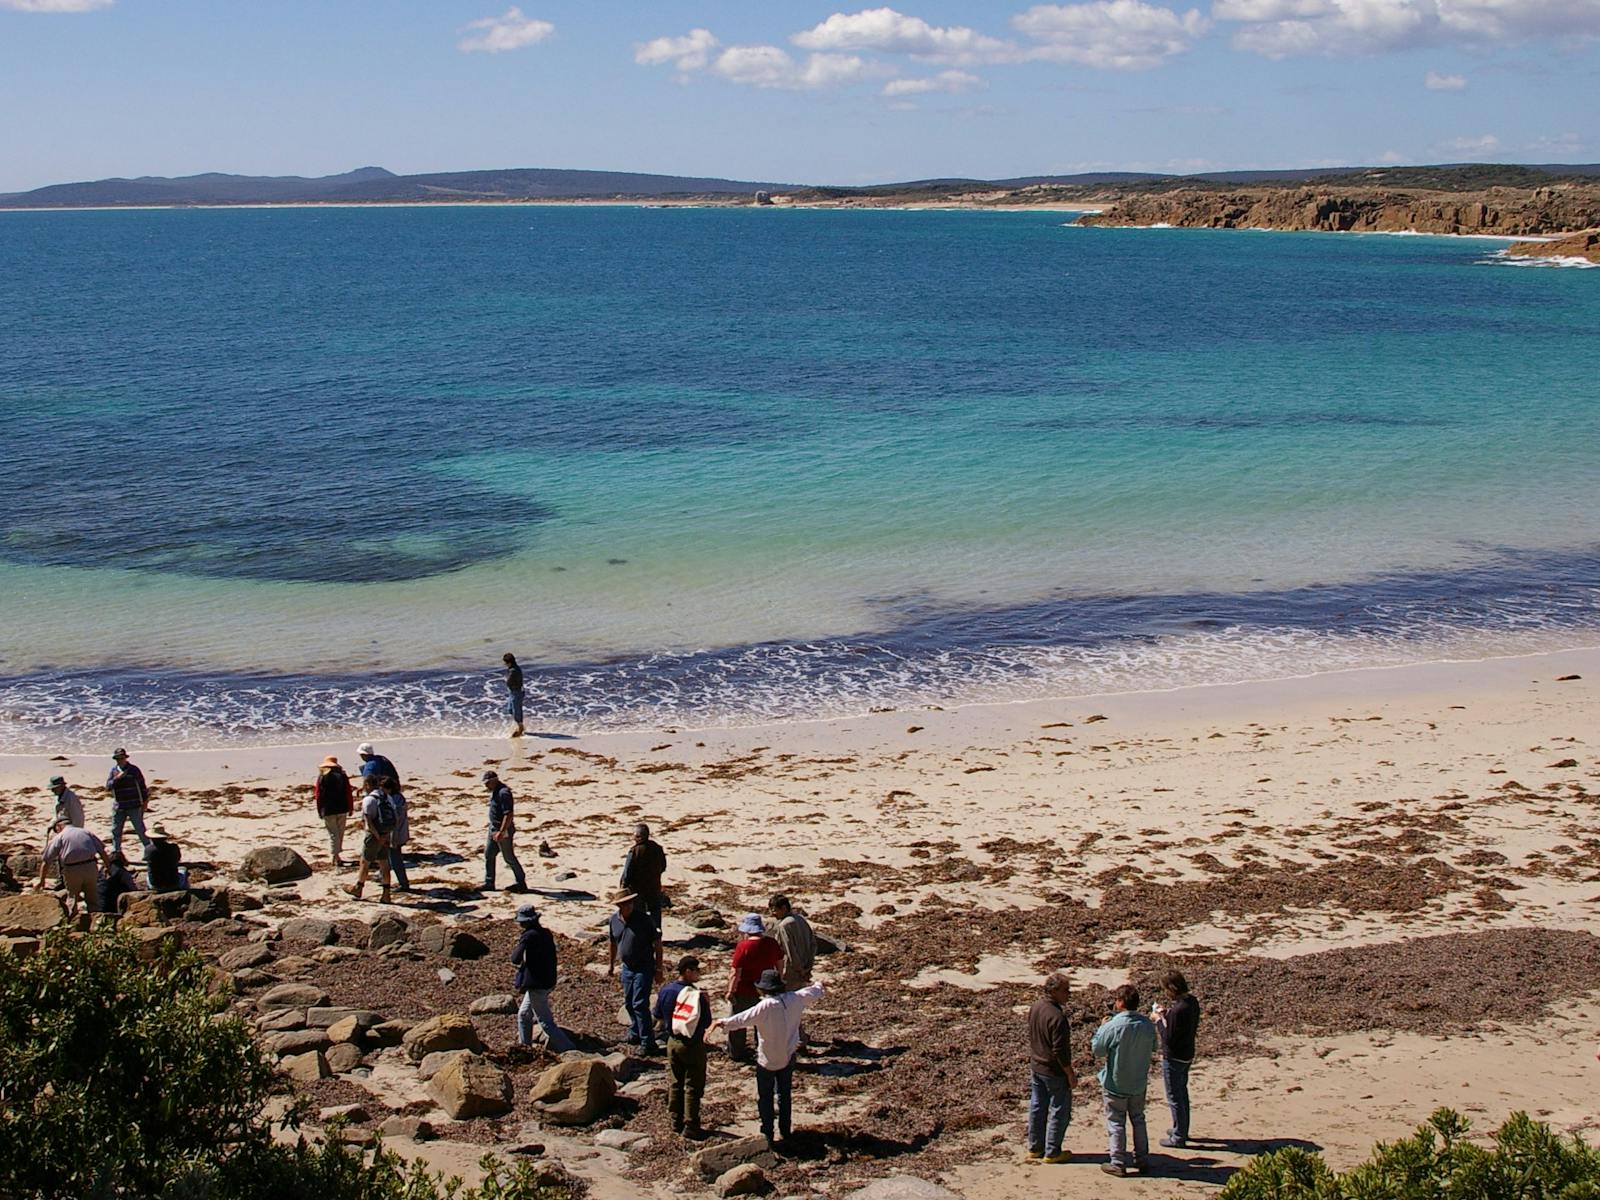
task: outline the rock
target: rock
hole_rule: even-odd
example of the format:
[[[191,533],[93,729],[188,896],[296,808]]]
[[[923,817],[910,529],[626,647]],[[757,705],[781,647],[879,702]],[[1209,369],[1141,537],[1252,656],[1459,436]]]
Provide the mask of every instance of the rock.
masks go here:
[[[405,1036],[413,1027],[413,1023],[401,1020],[391,1020],[376,1025],[365,1031],[366,1039],[369,1046],[381,1048],[401,1045]]]
[[[159,927],[135,928],[134,933],[137,956],[142,961],[154,961],[166,954],[173,953],[183,949],[185,942],[184,936],[181,930]]]
[[[269,1035],[263,1039],[263,1045],[268,1052],[280,1058],[304,1055],[311,1052],[322,1052],[330,1046],[325,1030],[302,1029],[282,1032]]]
[[[276,961],[275,966],[280,973],[291,975],[299,975],[314,972],[318,964],[313,960],[299,955],[289,954],[281,957]]]
[[[185,919],[202,923],[231,917],[232,913],[229,895],[226,889],[193,888],[188,891]]]
[[[189,893],[185,891],[156,893],[141,891],[124,893],[119,899],[120,925],[132,927],[151,927],[178,922],[186,919],[189,907]]]
[[[537,1105],[545,1119],[554,1124],[568,1125],[587,1124],[606,1112],[616,1094],[616,1079],[610,1068],[598,1059],[589,1058],[562,1062],[542,1073],[529,1094],[529,1099]]]
[[[329,1073],[328,1064],[321,1053],[313,1050],[304,1053],[288,1055],[282,1058],[279,1064],[280,1071],[294,1081],[303,1084],[310,1084],[327,1077]]]
[[[16,879],[31,882],[37,880],[43,862],[42,854],[33,852],[21,852],[7,856],[7,867]]]
[[[666,1089],[666,1082],[660,1077],[641,1079],[619,1086],[618,1095],[631,1100],[642,1101],[655,1093]]]
[[[271,989],[258,998],[257,1003],[259,1009],[264,1012],[287,1007],[311,1008],[326,1005],[328,1001],[327,993],[313,985],[297,983],[285,983]]]
[[[359,1044],[365,1027],[355,1014],[350,1014],[326,1027],[328,1039],[334,1044]]]
[[[435,1132],[432,1124],[425,1119],[414,1117],[392,1116],[383,1121],[378,1127],[377,1132],[385,1137],[405,1137],[418,1142],[434,1140]]]
[[[351,1123],[368,1123],[371,1119],[368,1110],[360,1103],[324,1107],[319,1112],[319,1119],[324,1122],[336,1120],[341,1120]]]
[[[386,946],[401,943],[410,938],[411,926],[409,922],[395,914],[382,914],[374,921],[367,940],[367,950],[379,950]]]
[[[411,939],[414,944],[426,952],[458,959],[473,960],[483,957],[488,953],[487,944],[471,934],[445,925],[433,925],[416,932]]]
[[[729,1197],[753,1195],[763,1195],[771,1190],[771,1185],[761,1167],[753,1163],[743,1163],[717,1177],[714,1186],[718,1197]]]
[[[260,1021],[258,1028],[264,1032],[284,1032],[300,1030],[306,1028],[305,1009],[287,1008],[271,1013]]]
[[[542,1142],[530,1141],[520,1141],[506,1147],[504,1151],[506,1154],[527,1157],[537,1157],[543,1155],[545,1151],[545,1146]]]
[[[230,887],[225,890],[228,900],[230,912],[235,913],[247,911],[258,911],[264,907],[265,899],[260,893],[253,890],[236,887]]]
[[[707,908],[699,908],[685,913],[684,920],[691,928],[700,929],[718,929],[727,927],[728,921],[725,915],[715,910]]]
[[[936,1184],[916,1177],[906,1176],[893,1176],[876,1180],[866,1186],[849,1194],[850,1200],[962,1200],[957,1194]]]
[[[442,967],[437,970],[436,974],[441,983],[448,985],[454,981],[456,977],[453,971]]]
[[[643,1149],[651,1141],[648,1134],[621,1129],[606,1129],[596,1135],[595,1144],[601,1147],[629,1152]]]
[[[279,935],[284,941],[305,942],[320,946],[336,942],[338,934],[331,922],[315,918],[300,917],[284,921],[279,927]]]
[[[271,973],[252,968],[246,968],[232,972],[232,977],[235,987],[241,990],[263,987],[269,987],[279,982],[279,977]]]
[[[362,1064],[363,1056],[361,1049],[356,1045],[349,1043],[334,1044],[324,1053],[330,1071],[336,1074],[344,1074],[354,1069]]]
[[[298,853],[286,847],[274,846],[259,848],[251,851],[245,856],[238,873],[240,879],[260,881],[272,885],[308,878],[312,875],[310,867]]]
[[[476,1055],[464,1055],[443,1067],[428,1083],[428,1092],[451,1118],[458,1120],[501,1115],[512,1110],[513,1088],[510,1076]]]
[[[468,1009],[472,1015],[515,1014],[519,1005],[519,997],[509,994],[496,994],[483,997],[473,1002]]]
[[[0,896],[0,936],[31,937],[41,935],[66,922],[66,909],[61,900],[53,894],[28,892]],[[37,879],[37,867],[33,876]]]
[[[815,933],[816,951],[818,955],[828,955],[845,952],[849,949],[846,944],[829,937],[821,933]]]
[[[271,962],[274,956],[271,950],[264,945],[255,944],[237,947],[222,954],[218,960],[218,965],[229,971],[236,971],[246,968],[262,966]]]
[[[470,1055],[472,1051],[464,1049],[437,1051],[427,1054],[417,1066],[419,1081],[425,1082],[430,1079],[446,1066],[464,1056]]]
[[[766,1140],[763,1136],[749,1136],[714,1144],[690,1155],[691,1164],[703,1180],[710,1182],[719,1178],[740,1165],[753,1164],[765,1169],[773,1169],[778,1163],[777,1157],[768,1148]]]
[[[617,1083],[627,1083],[637,1078],[644,1070],[643,1061],[620,1051],[602,1057],[601,1061],[610,1068]]]
[[[309,1008],[307,1014],[307,1024],[313,1027],[328,1028],[349,1017],[355,1017],[363,1029],[381,1023],[382,1015],[374,1011],[341,1006],[315,1006]]]
[[[462,1049],[481,1051],[486,1048],[467,1015],[447,1013],[429,1019],[409,1030],[402,1039],[408,1057],[414,1062],[419,1062],[429,1054],[441,1050]]]
[[[0,952],[11,954],[20,958],[27,957],[37,954],[42,947],[42,940],[37,937],[11,936],[2,936],[0,940]]]

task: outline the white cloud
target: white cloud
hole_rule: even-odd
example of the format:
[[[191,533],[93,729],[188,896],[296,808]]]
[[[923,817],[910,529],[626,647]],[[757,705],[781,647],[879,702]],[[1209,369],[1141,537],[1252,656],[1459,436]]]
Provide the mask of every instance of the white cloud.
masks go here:
[[[1442,74],[1429,70],[1425,75],[1424,84],[1427,90],[1436,91],[1462,91],[1467,88],[1468,82],[1465,76],[1454,74]]]
[[[1396,150],[1387,150],[1378,156],[1378,163],[1385,165],[1397,165],[1406,161],[1406,156]]]
[[[931,77],[921,78],[902,78],[889,81],[883,88],[882,94],[889,97],[937,93],[960,93],[982,88],[983,80],[977,76],[960,70],[948,70]]]
[[[803,49],[826,52],[857,51],[904,54],[927,61],[965,65],[1016,60],[1020,56],[1018,47],[963,26],[936,27],[917,17],[905,15],[887,6],[848,14],[835,13],[811,29],[792,36],[791,41]]]
[[[703,70],[709,65],[711,55],[720,45],[719,40],[706,29],[696,28],[683,37],[661,37],[635,46],[635,62],[644,65],[656,65],[671,63],[684,72]]]
[[[1215,20],[1238,23],[1233,45],[1274,59],[1302,54],[1359,55],[1434,46],[1488,46],[1504,42],[1543,39],[1585,41],[1600,37],[1600,4],[1593,0],[1214,0],[1212,14]]]
[[[1526,148],[1536,153],[1549,155],[1570,156],[1581,155],[1584,151],[1585,143],[1578,133],[1570,132],[1559,135],[1540,137]]]
[[[799,90],[815,90],[858,82],[872,73],[873,68],[861,57],[832,54],[812,54],[802,61],[797,61],[780,47],[768,45],[728,46],[709,64],[711,72],[732,83],[766,89]]]
[[[1491,133],[1474,137],[1459,137],[1443,143],[1445,149],[1473,155],[1492,155],[1501,149],[1500,139]]]
[[[0,7],[14,11],[34,13],[82,13],[110,7],[115,0],[0,0]]]
[[[1094,0],[1088,3],[1064,5],[1038,5],[1015,17],[1012,25],[1037,43],[1029,57],[1049,60],[1075,62],[1095,67],[1130,70],[1149,68],[1186,51],[1208,26],[1204,18],[1193,8],[1184,14],[1139,0]]]
[[[519,7],[511,7],[502,16],[484,18],[469,23],[458,31],[464,35],[458,43],[458,49],[465,52],[497,53],[519,49],[543,41],[555,32],[555,26],[547,21],[526,17]]]

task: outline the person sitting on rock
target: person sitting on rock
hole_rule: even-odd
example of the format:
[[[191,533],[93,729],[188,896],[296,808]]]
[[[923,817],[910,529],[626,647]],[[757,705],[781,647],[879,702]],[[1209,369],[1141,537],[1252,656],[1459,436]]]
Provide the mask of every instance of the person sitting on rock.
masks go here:
[[[533,1022],[537,1019],[545,1035],[547,1048],[553,1053],[560,1054],[575,1048],[573,1041],[556,1023],[550,1004],[550,994],[558,979],[558,958],[553,936],[542,926],[538,910],[532,905],[523,905],[517,909],[516,920],[523,930],[510,960],[517,968],[514,985],[521,998],[517,1016],[518,1042],[524,1046],[533,1045]]]
[[[143,889],[138,877],[130,870],[126,856],[120,851],[110,853],[106,874],[99,880],[97,892],[100,912],[118,913],[120,896]]]

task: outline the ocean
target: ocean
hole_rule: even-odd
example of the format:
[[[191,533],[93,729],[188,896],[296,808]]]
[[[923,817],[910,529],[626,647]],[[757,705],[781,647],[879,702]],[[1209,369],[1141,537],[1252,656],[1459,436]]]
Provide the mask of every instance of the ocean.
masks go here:
[[[1507,269],[1479,239],[1075,228],[1062,213],[539,207],[0,212],[0,751],[69,751],[504,731],[498,659],[511,649],[528,669],[530,730],[560,732],[809,719],[885,708],[1155,689],[1600,644],[1600,296],[1593,271]]]

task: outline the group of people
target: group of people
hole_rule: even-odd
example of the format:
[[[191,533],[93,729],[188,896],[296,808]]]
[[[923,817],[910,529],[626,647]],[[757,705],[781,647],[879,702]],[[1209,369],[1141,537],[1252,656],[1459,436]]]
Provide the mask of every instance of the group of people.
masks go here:
[[[1119,1178],[1133,1169],[1143,1173],[1149,1169],[1149,1143],[1146,1119],[1146,1097],[1153,1058],[1159,1047],[1171,1126],[1159,1143],[1168,1148],[1185,1148],[1190,1132],[1189,1072],[1194,1059],[1201,1008],[1182,973],[1173,970],[1163,980],[1166,1002],[1153,1004],[1151,1017],[1140,1012],[1140,993],[1131,983],[1120,986],[1112,993],[1112,1013],[1094,1034],[1090,1048],[1097,1064],[1108,1137],[1108,1157],[1101,1170]],[[1028,1015],[1031,1079],[1027,1140],[1027,1157],[1052,1164],[1072,1161],[1061,1146],[1072,1115],[1072,1094],[1078,1082],[1072,1061],[1071,1031],[1066,1006],[1070,991],[1069,976],[1059,971],[1043,980],[1044,995],[1033,1004]],[[1131,1125],[1133,1149],[1129,1154],[1127,1133]]]
[[[186,884],[179,847],[158,828],[152,839],[145,820],[151,794],[143,771],[129,759],[126,749],[116,748],[105,786],[113,804],[110,818],[111,846],[87,827],[84,803],[62,775],[51,776],[47,784],[55,799],[35,888],[43,891],[53,873],[65,892],[70,912],[117,912],[121,895],[144,888],[122,849],[125,830],[131,827],[142,845],[149,889],[156,891],[176,890]]]

